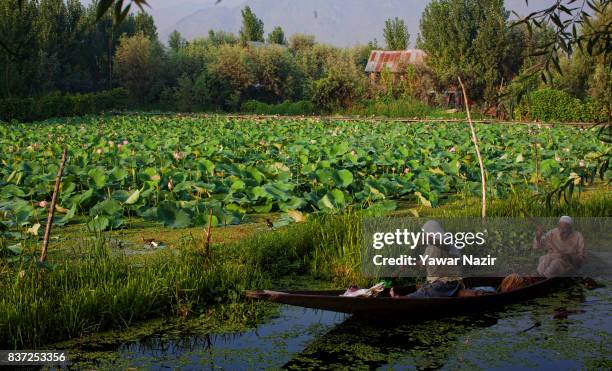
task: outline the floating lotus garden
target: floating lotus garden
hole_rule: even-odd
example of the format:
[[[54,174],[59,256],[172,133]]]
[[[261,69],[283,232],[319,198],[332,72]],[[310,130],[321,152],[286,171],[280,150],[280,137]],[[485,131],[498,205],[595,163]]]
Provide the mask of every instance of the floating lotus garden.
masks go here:
[[[96,231],[120,228],[135,217],[177,228],[207,224],[212,209],[212,225],[241,223],[249,214],[276,212],[335,212],[348,207],[394,209],[400,199],[435,207],[451,194],[477,195],[480,191],[479,168],[466,124],[410,124],[395,122],[353,122],[279,119],[239,120],[222,117],[160,116],[114,116],[108,117],[50,121],[34,124],[3,124],[0,129],[0,230],[36,233],[46,216],[63,146],[69,148],[69,157],[62,180],[54,224],[83,223],[89,230]],[[610,149],[596,138],[596,130],[499,125],[480,125],[477,129],[487,172],[489,197],[505,197],[504,192],[553,189],[578,176],[594,173],[598,155]]]

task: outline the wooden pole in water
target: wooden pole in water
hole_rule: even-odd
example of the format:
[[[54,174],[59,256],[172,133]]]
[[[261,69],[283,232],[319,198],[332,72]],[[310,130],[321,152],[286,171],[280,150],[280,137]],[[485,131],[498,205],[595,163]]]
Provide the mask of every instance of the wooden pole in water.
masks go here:
[[[64,148],[61,160],[59,169],[56,177],[54,189],[50,206],[48,214],[47,222],[44,235],[43,245],[39,262],[44,263],[47,257],[47,252],[51,230],[53,222],[54,213],[57,201],[61,180],[63,173],[65,164],[67,157],[67,148]]]
[[[486,218],[486,178],[484,166],[476,134],[473,123],[471,119],[471,115],[469,107],[469,103],[465,87],[460,77],[458,77],[458,80],[462,89],[467,115],[469,126],[470,126],[472,141],[475,147],[476,152],[479,163],[480,171],[481,175],[482,197],[482,207],[481,214],[482,218]]]
[[[205,256],[208,257],[210,256],[210,245],[212,221],[213,212],[212,207],[209,212],[209,216],[208,227],[206,231],[206,239],[204,249]]]

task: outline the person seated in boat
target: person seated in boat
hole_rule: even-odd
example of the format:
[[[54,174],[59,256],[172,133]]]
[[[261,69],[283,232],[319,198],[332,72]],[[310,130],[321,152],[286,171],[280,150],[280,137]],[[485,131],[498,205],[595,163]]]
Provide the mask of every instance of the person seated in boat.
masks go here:
[[[413,293],[407,295],[407,297],[417,298],[436,297],[449,297],[456,296],[463,287],[460,268],[456,265],[426,265],[427,281]],[[443,243],[443,237],[445,232],[440,223],[434,220],[430,220],[424,224],[423,231],[428,236],[427,243],[424,254],[433,259],[442,258],[456,258],[460,257],[460,253],[456,247],[452,245],[447,245]],[[395,297],[397,296],[391,291],[391,296]]]
[[[573,221],[571,217],[563,215],[560,219],[557,227],[544,234],[540,226],[536,227],[536,235],[533,242],[533,249],[547,249],[547,254],[540,257],[537,269],[539,274],[548,278],[565,275],[573,274],[579,271],[585,259],[585,248],[584,239],[581,233],[573,229]]]

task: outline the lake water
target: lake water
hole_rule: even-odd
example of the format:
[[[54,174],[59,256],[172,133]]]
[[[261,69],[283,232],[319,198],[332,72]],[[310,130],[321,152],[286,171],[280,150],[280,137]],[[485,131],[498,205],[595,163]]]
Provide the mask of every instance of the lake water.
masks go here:
[[[119,345],[115,350],[118,360],[94,363],[99,368],[124,369],[128,367],[159,370],[176,369],[188,370],[215,369],[314,369],[358,368],[363,369],[469,369],[480,368],[504,370],[529,369],[578,369],[591,368],[612,369],[612,290],[608,281],[605,288],[588,291],[579,286],[561,289],[547,296],[524,303],[506,307],[499,311],[432,321],[386,324],[379,321],[365,322],[342,314],[284,306],[280,307],[280,315],[250,331],[233,335],[179,336],[175,338],[159,335]]]

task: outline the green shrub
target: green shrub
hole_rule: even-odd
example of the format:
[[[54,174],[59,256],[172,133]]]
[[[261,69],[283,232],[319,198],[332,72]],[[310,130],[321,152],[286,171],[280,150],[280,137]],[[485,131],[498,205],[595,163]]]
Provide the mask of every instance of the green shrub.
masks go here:
[[[362,88],[359,82],[351,74],[341,70],[332,69],[327,76],[314,82],[313,101],[318,106],[326,111],[331,112],[341,109],[347,109],[355,100],[361,96]]]
[[[268,114],[269,115],[309,115],[316,114],[319,112],[313,103],[305,100],[294,102],[286,101],[277,105],[263,103],[255,100],[245,102],[241,106],[241,111],[243,112],[264,115]]]
[[[386,116],[388,117],[423,118],[431,115],[437,110],[413,98],[405,98],[403,99],[395,99],[387,100],[381,99],[371,100],[367,100],[349,110],[347,113],[354,115],[367,116]]]
[[[515,110],[515,116],[520,119],[527,119],[545,122],[603,122],[608,120],[610,115],[609,107],[591,100],[583,101],[570,95],[566,92],[559,90],[547,88],[533,92],[524,98]]]
[[[99,113],[107,110],[122,109],[126,108],[128,99],[127,92],[123,89],[114,89],[97,93],[79,94],[62,94],[58,92],[49,94],[38,98],[9,98],[0,100],[0,120],[7,121],[15,120],[20,121],[31,121],[42,120],[55,117],[76,116]]]

